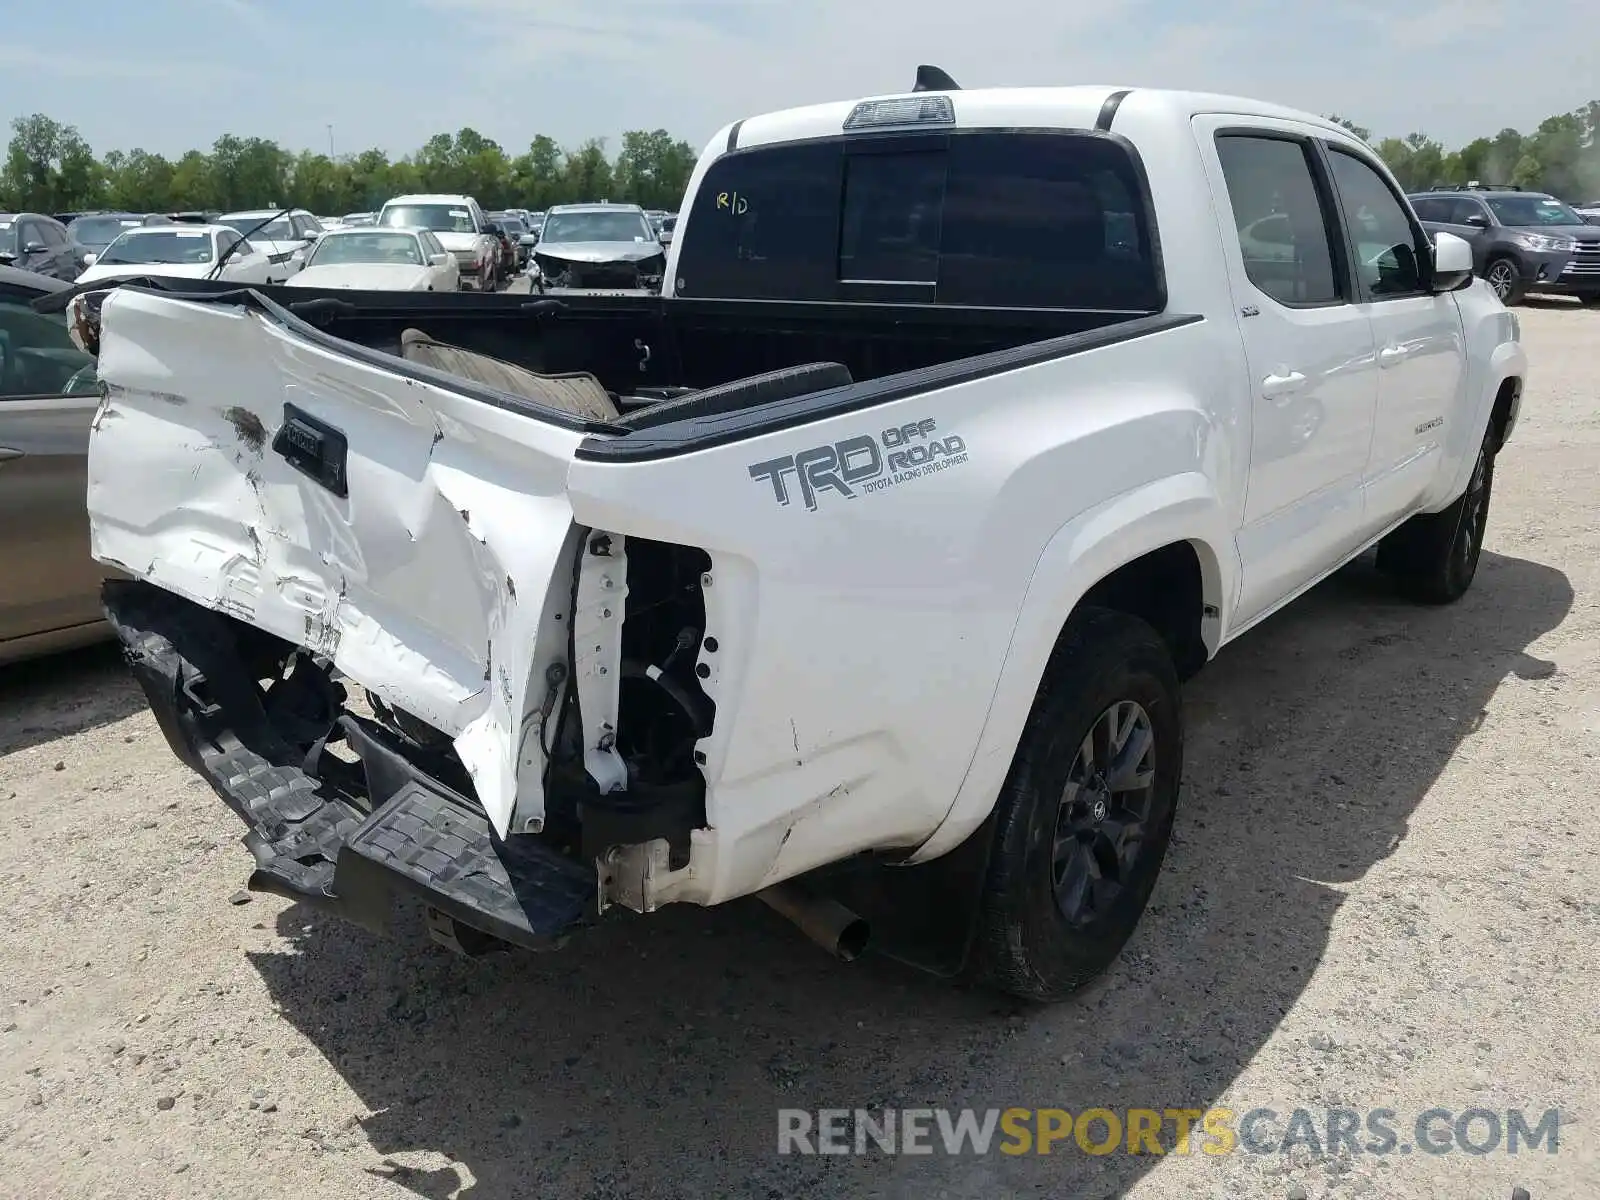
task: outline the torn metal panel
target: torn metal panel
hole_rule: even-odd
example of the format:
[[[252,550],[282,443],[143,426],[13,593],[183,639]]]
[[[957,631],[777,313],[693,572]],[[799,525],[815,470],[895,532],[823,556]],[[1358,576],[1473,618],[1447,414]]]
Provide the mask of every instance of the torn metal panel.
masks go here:
[[[543,812],[536,738],[524,738],[524,726],[544,700],[544,666],[565,653],[564,636],[548,646],[555,613],[572,582],[566,545],[573,522],[564,489],[567,466],[582,434],[529,421],[436,387],[308,346],[259,313],[120,288],[103,304],[99,369],[107,394],[90,445],[88,500],[93,554],[179,594],[328,656],[342,674],[450,736],[498,833],[507,834],[521,785],[520,820],[538,820]],[[344,434],[347,496],[335,495],[274,445],[288,403]]]
[[[628,769],[616,746],[622,655],[620,634],[628,591],[626,542],[623,537],[597,531],[588,536],[580,564],[574,618],[574,672],[583,722],[584,766],[602,794],[627,790]]]

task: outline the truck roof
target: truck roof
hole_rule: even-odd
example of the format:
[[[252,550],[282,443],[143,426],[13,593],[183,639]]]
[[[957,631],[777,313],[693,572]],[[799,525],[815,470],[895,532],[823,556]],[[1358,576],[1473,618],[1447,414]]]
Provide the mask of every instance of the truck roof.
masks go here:
[[[409,194],[396,196],[385,202],[384,207],[401,204],[464,204],[471,200],[469,196],[462,194],[433,194]]]
[[[638,205],[629,203],[593,202],[579,202],[581,203],[564,204],[551,206],[547,213],[563,213],[601,211],[611,212],[620,211],[644,212]]]
[[[856,106],[874,101],[947,98],[953,107],[955,128],[1095,128],[1104,108],[1121,106],[1182,121],[1203,113],[1224,113],[1299,121],[1346,133],[1343,127],[1319,115],[1252,99],[1222,94],[1106,85],[1078,85],[1057,87],[998,88],[948,91],[901,92],[781,110],[753,116],[724,127],[713,142],[731,148],[838,135]]]
[[[238,219],[242,220],[259,219],[263,220],[274,217],[281,213],[288,215],[313,215],[308,210],[301,208],[278,209],[272,208],[233,211],[220,214],[221,218],[227,220]]]

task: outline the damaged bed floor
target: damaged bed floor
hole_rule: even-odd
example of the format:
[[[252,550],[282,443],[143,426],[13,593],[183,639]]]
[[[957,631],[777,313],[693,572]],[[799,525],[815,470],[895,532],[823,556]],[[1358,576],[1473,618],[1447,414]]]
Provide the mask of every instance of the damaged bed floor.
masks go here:
[[[1522,310],[1534,375],[1515,440],[1501,459],[1478,583],[1458,607],[1430,611],[1396,602],[1361,562],[1232,647],[1191,686],[1188,785],[1169,862],[1139,933],[1109,978],[1072,1003],[1033,1012],[872,961],[836,965],[755,901],[622,919],[554,954],[465,963],[421,941],[417,913],[401,923],[420,940],[384,943],[276,898],[241,893],[249,862],[235,817],[175,761],[110,649],[0,671],[0,946],[0,1194],[34,1197],[804,1197],[1420,1197],[1505,1199],[1520,1184],[1537,1200],[1600,1195],[1600,824],[1594,809],[1600,763],[1600,388],[1594,369],[1600,314],[1553,302]],[[1085,1156],[1068,1141],[1049,1157],[779,1157],[777,1108],[990,1107],[1394,1108],[1403,1121],[1429,1108],[1564,1109],[1559,1153],[1468,1155]]]

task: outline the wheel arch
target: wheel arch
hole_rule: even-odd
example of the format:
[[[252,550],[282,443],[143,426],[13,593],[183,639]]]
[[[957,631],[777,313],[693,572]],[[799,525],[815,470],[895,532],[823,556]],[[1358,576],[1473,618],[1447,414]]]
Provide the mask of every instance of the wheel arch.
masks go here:
[[[1486,275],[1490,266],[1497,261],[1505,260],[1514,264],[1520,276],[1524,272],[1525,266],[1525,261],[1518,250],[1510,246],[1501,244],[1492,246],[1484,253],[1482,274]]]
[[[1239,570],[1228,516],[1209,479],[1197,472],[1161,479],[1092,509],[1060,528],[1041,553],[1027,588],[990,708],[968,770],[944,819],[908,861],[925,863],[957,847],[984,822],[995,804],[1051,656],[1071,615],[1085,604],[1109,607],[1149,620],[1175,650],[1175,662],[1193,672],[1218,649],[1237,589]],[[1171,595],[1150,593],[1157,587],[1171,587]]]

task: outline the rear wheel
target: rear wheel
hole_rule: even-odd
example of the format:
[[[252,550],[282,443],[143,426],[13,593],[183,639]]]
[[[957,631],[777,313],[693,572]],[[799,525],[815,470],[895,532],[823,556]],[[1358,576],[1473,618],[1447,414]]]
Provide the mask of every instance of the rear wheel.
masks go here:
[[[1514,260],[1502,257],[1493,260],[1487,265],[1484,277],[1501,301],[1507,305],[1519,304],[1525,294],[1520,269]]]
[[[1592,294],[1580,297],[1582,305],[1586,307],[1600,307],[1600,294]]]
[[[989,985],[1023,998],[1044,1001],[1061,998],[1094,978],[1114,960],[1132,933],[1150,897],[1170,840],[1182,767],[1183,727],[1178,679],[1167,648],[1155,630],[1136,618],[1104,609],[1088,609],[1071,617],[1047,669],[997,808],[994,848],[980,905],[975,967]]]
[[[1493,430],[1485,434],[1467,489],[1456,501],[1438,513],[1416,515],[1381,541],[1377,566],[1391,576],[1406,595],[1426,604],[1445,604],[1460,599],[1470,587],[1480,560],[1492,489],[1494,466]]]

